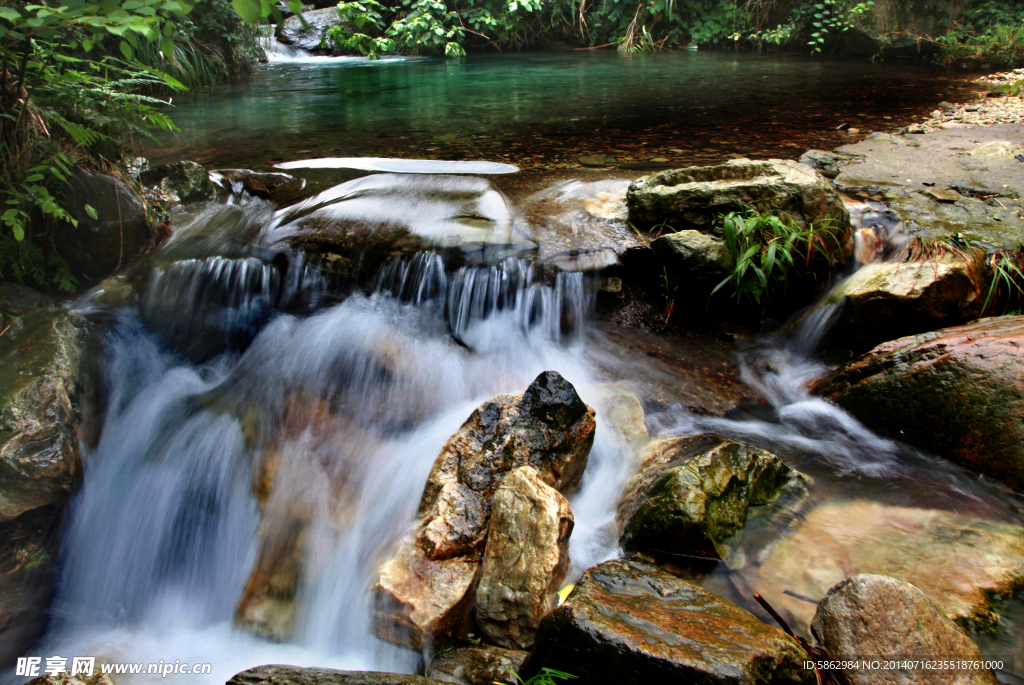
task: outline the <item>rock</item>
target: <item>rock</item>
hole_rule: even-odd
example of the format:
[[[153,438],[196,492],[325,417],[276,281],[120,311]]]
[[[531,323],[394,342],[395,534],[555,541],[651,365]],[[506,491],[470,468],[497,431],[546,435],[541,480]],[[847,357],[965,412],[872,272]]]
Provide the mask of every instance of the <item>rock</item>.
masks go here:
[[[913,583],[949,618],[966,630],[993,631],[999,624],[998,600],[1013,597],[1024,585],[1024,527],[944,511],[893,506],[862,500],[817,505],[800,522],[761,551],[746,581],[750,592],[778,589],[766,597],[798,633],[806,634],[816,606],[802,598],[818,601],[832,586],[850,576],[862,573],[885,575]]]
[[[62,511],[57,507],[48,506],[32,510],[11,521],[0,522],[0,667],[6,668],[13,665],[15,659],[25,654],[41,635],[48,619],[47,612],[53,591],[57,554],[59,550],[59,529]]]
[[[799,160],[800,163],[810,167],[827,178],[834,179],[840,172],[843,166],[855,160],[856,156],[828,151],[810,149],[805,152]]]
[[[576,675],[583,682],[594,685],[621,683],[813,683],[815,674],[801,665],[807,655],[794,640],[721,597],[638,560],[620,559],[601,564],[586,571],[565,602],[543,621],[531,656],[520,675],[526,679],[544,666]]]
[[[524,465],[534,467],[545,484],[563,492],[576,486],[581,479],[595,435],[594,411],[584,404],[570,383],[553,370],[540,374],[522,395],[498,395],[479,407],[445,445],[431,470],[420,504],[416,529],[383,567],[374,590],[376,598],[375,632],[382,638],[419,649],[445,633],[460,630],[466,621],[490,522],[493,496],[506,474]]]
[[[16,317],[21,316],[33,310],[45,307],[57,307],[61,304],[60,300],[24,286],[7,282],[0,282],[0,312]]]
[[[622,531],[620,542],[627,551],[642,551],[657,555],[666,553],[725,559],[730,566],[743,566],[742,559],[733,558],[731,540],[742,531],[749,509],[771,503],[784,494],[803,492],[806,477],[792,470],[773,454],[710,434],[677,438],[665,438],[652,442],[645,451],[639,473],[627,485],[618,511]]]
[[[667,265],[674,276],[684,279],[687,284],[696,282],[714,287],[733,271],[735,263],[723,239],[694,230],[682,230],[658,238],[651,243],[651,247],[657,256]]]
[[[567,544],[575,521],[568,503],[558,491],[542,482],[536,470],[529,466],[521,466],[506,475],[494,495],[491,520],[476,595],[477,602],[476,613],[477,623],[488,638],[502,647],[526,650],[531,647],[540,621],[557,603],[557,593],[563,582],[570,562]]]
[[[288,665],[265,665],[246,670],[235,675],[227,681],[227,685],[437,685],[440,681],[420,676],[368,671],[344,671],[312,667],[306,668]]]
[[[602,423],[631,445],[642,445],[649,440],[645,413],[638,394],[627,386],[618,384],[609,384],[602,387],[605,391],[598,403],[598,413],[602,418]]]
[[[31,680],[25,685],[116,685],[110,675],[102,673],[98,662],[94,665],[92,676],[82,673],[71,676],[70,672],[73,662],[69,660],[67,666],[69,672],[53,675],[45,674]],[[45,660],[41,665],[41,671],[45,666]]]
[[[336,5],[322,9],[318,9],[303,11],[303,17],[309,27],[304,28],[301,19],[297,16],[288,17],[277,35],[277,39],[282,43],[315,53],[324,53],[335,55],[343,54],[343,50],[332,40],[327,37],[327,32],[332,26],[343,24],[338,14]]]
[[[948,253],[914,262],[875,262],[862,267],[828,294],[826,302],[832,304],[842,303],[842,309],[828,337],[850,349],[865,350],[878,343],[905,335],[926,332],[945,325],[958,324],[978,314],[982,303],[982,296],[972,277],[972,265],[958,255]]]
[[[247,169],[221,169],[210,172],[212,180],[226,190],[236,192],[238,187],[251,195],[265,199],[272,199],[281,204],[295,197],[302,189],[303,181],[289,174],[278,172],[260,172]]]
[[[175,163],[160,165],[141,172],[140,179],[145,185],[158,185],[164,191],[172,194],[182,205],[215,200],[216,194],[214,186],[206,169],[197,163],[190,161],[180,161]]]
[[[1024,152],[1024,147],[1008,141],[998,140],[987,142],[967,150],[964,154],[975,158],[1011,160],[1018,154]]]
[[[981,319],[973,323],[895,340],[881,345],[814,383],[811,391],[841,406],[878,434],[906,442],[1017,489],[1024,488],[1024,427],[1019,419],[1024,411],[1024,397],[1020,389],[1024,380],[1024,363],[1019,352],[1024,340],[1024,317],[1010,316]]]
[[[80,368],[89,326],[85,319],[73,310],[46,308],[33,311],[15,320],[0,339],[0,489],[0,521],[11,520],[31,509],[60,502],[78,486],[82,469],[76,430],[77,414],[74,399],[80,385]]]
[[[304,523],[293,520],[289,530],[269,530],[266,520],[261,526],[259,555],[235,610],[234,623],[239,628],[279,642],[287,641],[293,634],[297,609],[295,599],[302,576],[308,532],[308,528]]]
[[[584,166],[591,167],[603,167],[614,166],[618,164],[618,160],[614,157],[607,155],[596,154],[594,155],[583,155],[578,158],[578,163]]]
[[[427,250],[435,250],[453,265],[494,263],[522,249],[536,249],[535,243],[513,232],[513,216],[504,196],[484,178],[466,176],[411,174],[374,174],[349,181],[275,213],[276,227],[267,231],[266,238],[272,250],[304,250],[308,262],[339,279],[354,279],[360,283],[369,283],[377,276],[381,266],[396,258]]]
[[[720,213],[753,209],[774,213],[785,213],[802,223],[810,223],[819,228],[832,224],[833,238],[826,247],[833,261],[840,261],[850,230],[849,214],[838,195],[826,179],[812,169],[791,160],[753,161],[740,158],[719,166],[691,167],[660,172],[633,182],[627,194],[630,220],[652,222],[666,221],[676,229],[710,227]]]
[[[969,660],[981,660],[982,656],[977,646],[915,586],[887,576],[861,574],[847,579],[832,587],[819,605],[811,627],[816,640],[827,652],[829,661],[856,660],[868,655],[900,657],[935,656]],[[937,672],[921,669],[870,671],[850,668],[841,670],[848,685],[931,683],[940,676]],[[978,668],[974,673],[944,674],[942,682],[959,685],[978,684],[995,684],[996,680],[990,671]]]
[[[76,168],[65,189],[64,205],[71,216],[78,221],[77,227],[61,222],[55,230],[55,242],[58,252],[68,263],[75,277],[88,282],[97,281],[111,274],[119,267],[126,264],[146,246],[152,235],[146,219],[145,207],[135,194],[125,183],[113,177]],[[86,209],[87,204],[95,210],[97,218],[93,220]]]
[[[511,673],[517,673],[528,656],[527,652],[488,646],[484,647],[464,647],[435,655],[430,665],[429,676],[438,680],[461,685],[491,685],[496,682],[511,685],[518,685],[515,676]]]
[[[953,189],[931,188],[926,188],[920,192],[927,197],[938,202],[949,203],[954,203],[963,199],[962,195]]]

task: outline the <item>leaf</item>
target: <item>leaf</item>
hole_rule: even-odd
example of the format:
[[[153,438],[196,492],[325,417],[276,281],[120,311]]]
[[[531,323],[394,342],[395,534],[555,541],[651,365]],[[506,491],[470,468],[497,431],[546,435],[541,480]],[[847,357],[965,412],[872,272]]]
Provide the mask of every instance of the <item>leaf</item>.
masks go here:
[[[262,8],[260,0],[232,0],[232,6],[238,16],[248,23],[258,23],[262,16],[261,12]]]
[[[91,219],[95,220],[99,219],[98,218],[97,210],[88,203],[84,205],[84,209],[87,214]]]
[[[119,44],[120,52],[124,55],[125,59],[131,60],[133,53],[130,44],[122,40]]]

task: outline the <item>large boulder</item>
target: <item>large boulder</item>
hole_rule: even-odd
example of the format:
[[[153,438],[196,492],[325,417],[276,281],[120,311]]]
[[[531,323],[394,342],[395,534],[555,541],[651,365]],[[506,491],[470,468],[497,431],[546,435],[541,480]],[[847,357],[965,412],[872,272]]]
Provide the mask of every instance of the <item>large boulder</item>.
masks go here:
[[[506,474],[524,465],[536,469],[542,482],[561,492],[575,487],[581,479],[594,438],[594,411],[582,402],[572,385],[554,371],[541,373],[522,395],[499,395],[481,405],[444,446],[433,467],[424,490],[414,531],[401,543],[395,555],[383,565],[375,588],[376,606],[375,631],[381,638],[419,648],[448,632],[459,632],[466,621],[491,519],[493,497]]]
[[[492,685],[496,682],[517,685],[516,674],[528,656],[527,652],[487,646],[465,647],[448,651],[435,655],[430,663],[429,676],[441,681],[463,685]]]
[[[926,595],[913,585],[887,576],[861,574],[847,579],[832,587],[818,606],[811,628],[816,640],[825,650],[830,661],[856,661],[866,656],[901,657],[946,657],[966,661],[983,659],[980,650],[964,632],[944,615]],[[873,670],[852,668],[842,669],[845,682],[851,685],[906,685],[941,681],[953,685],[994,685],[996,681],[991,671],[983,668],[941,673],[923,667],[902,669]]]
[[[670,267],[673,274],[684,279],[689,283],[701,283],[706,286],[715,286],[731,273],[736,265],[724,239],[695,230],[682,230],[658,238],[651,243],[651,248],[660,260]]]
[[[338,14],[336,5],[327,8],[304,11],[301,18],[296,15],[291,16],[286,19],[277,34],[277,38],[281,43],[312,52],[325,52],[329,54],[338,55],[344,53],[335,42],[327,37],[327,32],[332,26],[343,24]]]
[[[758,565],[752,565],[744,581],[751,592],[761,591],[797,632],[805,634],[816,609],[812,602],[824,597],[831,587],[850,576],[863,573],[885,575],[914,584],[949,618],[966,630],[993,631],[1000,625],[999,599],[1012,597],[1024,587],[1024,527],[946,511],[893,506],[862,500],[819,505],[804,515],[783,535],[773,540],[758,555]]]
[[[969,258],[947,253],[923,260],[910,262],[879,262],[865,265],[828,294],[828,304],[841,304],[842,309],[828,336],[838,344],[858,347],[861,351],[881,342],[912,334],[921,333],[945,326],[963,323],[979,313],[983,298],[975,279],[975,270]]]
[[[440,681],[419,676],[370,671],[344,671],[313,667],[306,668],[288,665],[265,665],[246,670],[235,675],[227,681],[227,685],[439,685]]]
[[[834,237],[824,246],[834,261],[841,261],[850,230],[850,216],[841,199],[825,178],[809,167],[790,160],[776,160],[754,161],[740,158],[718,166],[692,167],[663,171],[633,182],[627,193],[630,220],[645,222],[667,222],[676,229],[693,228],[709,229],[719,214],[735,211],[754,210],[776,214],[784,213],[803,224],[812,224],[817,228],[830,228]]]
[[[901,440],[1019,489],[1024,487],[1024,424],[1019,420],[1024,410],[1024,362],[1019,351],[1024,343],[1024,317],[1007,316],[982,319],[973,323],[891,341],[877,347],[813,384],[812,391],[842,406],[872,430],[884,436]]]
[[[58,252],[67,262],[76,278],[88,282],[99,281],[112,273],[120,266],[126,264],[146,246],[153,235],[147,222],[145,206],[125,183],[113,177],[76,168],[65,187],[64,202],[68,213],[78,222],[76,227],[64,222],[58,225],[54,236]],[[96,218],[92,217],[88,207],[94,210]]]
[[[814,683],[814,671],[803,669],[804,651],[795,640],[717,595],[641,561],[622,558],[595,566],[584,574],[565,603],[543,620],[532,655],[520,675],[525,678],[545,667],[570,673],[591,685],[633,685],[674,682],[719,684]]]
[[[530,466],[522,466],[508,473],[494,495],[491,522],[478,583],[476,613],[477,623],[488,639],[503,647],[523,650],[531,648],[540,621],[557,604],[557,593],[563,582],[570,563],[568,544],[574,521],[568,502],[558,491],[541,481],[538,472]]]
[[[21,316],[35,309],[46,307],[58,307],[62,303],[58,299],[21,285],[7,282],[0,282],[0,311],[10,316]]]
[[[79,483],[82,468],[76,429],[77,415],[74,399],[80,387],[80,367],[89,328],[85,319],[73,310],[42,308],[17,318],[0,338],[0,483],[0,521],[12,520],[30,509],[61,502]]]
[[[769,504],[784,494],[794,495],[805,490],[806,477],[791,469],[774,454],[710,434],[676,438],[665,438],[652,442],[643,453],[640,471],[627,485],[619,513],[622,528],[621,543],[626,550],[726,559],[727,563],[742,565],[742,560],[731,555],[737,547],[732,541],[742,530],[751,508]]]

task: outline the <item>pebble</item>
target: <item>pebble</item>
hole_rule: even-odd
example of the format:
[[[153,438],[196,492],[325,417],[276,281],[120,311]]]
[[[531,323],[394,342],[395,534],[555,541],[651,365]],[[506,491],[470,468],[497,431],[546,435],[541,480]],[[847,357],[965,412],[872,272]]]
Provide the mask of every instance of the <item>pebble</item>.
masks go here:
[[[957,104],[945,102],[940,103],[939,108],[931,112],[930,116],[919,124],[913,124],[905,129],[905,132],[928,132],[940,129],[957,128],[966,128],[974,126],[987,126],[1004,123],[1019,124],[1024,123],[1024,98],[1019,96],[987,97],[987,93],[980,93],[976,102]],[[975,82],[990,88],[1013,83],[1024,78],[1024,67],[1011,71],[993,74],[977,79]]]

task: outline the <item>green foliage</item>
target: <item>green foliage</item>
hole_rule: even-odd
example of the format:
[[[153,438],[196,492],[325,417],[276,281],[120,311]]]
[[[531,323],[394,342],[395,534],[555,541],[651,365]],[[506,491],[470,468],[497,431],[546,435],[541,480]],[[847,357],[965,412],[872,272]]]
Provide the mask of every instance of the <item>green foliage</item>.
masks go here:
[[[734,212],[718,217],[722,223],[721,231],[735,264],[733,272],[712,289],[711,295],[730,284],[733,298],[738,302],[746,295],[760,305],[763,298],[769,297],[780,289],[785,290],[789,278],[797,265],[795,259],[802,251],[805,262],[809,264],[815,251],[828,259],[823,236],[831,233],[828,227],[815,227],[811,225],[802,230],[792,219],[750,211],[743,213]]]
[[[545,667],[541,668],[539,672],[527,680],[523,680],[514,670],[506,667],[500,667],[514,677],[516,681],[519,685],[557,685],[556,680],[567,680],[578,679],[578,676]],[[495,681],[495,685],[502,685],[502,684]]]
[[[991,303],[995,309],[996,302],[1001,298],[1006,302],[1003,313],[1007,311],[1011,300],[1019,301],[1024,299],[1024,273],[1021,268],[1021,257],[1024,252],[1019,245],[1017,252],[1013,254],[998,253],[993,255],[990,260],[991,276],[989,288],[980,314],[984,317]]]
[[[1001,23],[990,25],[981,30],[965,27],[955,27],[934,40],[941,48],[940,59],[944,64],[977,64],[984,63],[1009,66],[1024,64],[1024,20],[1014,23]]]
[[[1016,82],[1005,84],[992,88],[993,91],[1005,91],[1008,95],[1015,96],[1020,96],[1022,89],[1024,86],[1024,79],[1018,79]]]

